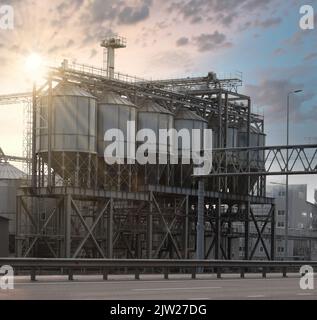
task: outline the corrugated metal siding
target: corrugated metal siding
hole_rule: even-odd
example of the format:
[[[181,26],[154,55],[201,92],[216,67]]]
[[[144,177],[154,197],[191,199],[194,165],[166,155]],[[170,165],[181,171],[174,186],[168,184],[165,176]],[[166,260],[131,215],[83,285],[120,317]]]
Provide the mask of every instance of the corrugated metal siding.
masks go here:
[[[108,92],[98,103],[98,137],[97,148],[99,156],[103,156],[105,149],[112,142],[105,142],[104,139],[105,132],[110,129],[119,129],[123,132],[124,136],[125,150],[127,150],[127,121],[136,121],[136,106],[130,101],[113,92]]]
[[[96,136],[97,132],[96,123],[96,100],[91,94],[76,86],[68,84],[64,84],[54,89],[53,96],[53,107],[52,150],[55,151],[96,153]],[[37,137],[37,149],[41,152],[46,152],[48,147],[47,124],[47,110],[48,100],[45,96],[41,98],[41,117],[39,117],[38,126],[40,129],[40,136]]]

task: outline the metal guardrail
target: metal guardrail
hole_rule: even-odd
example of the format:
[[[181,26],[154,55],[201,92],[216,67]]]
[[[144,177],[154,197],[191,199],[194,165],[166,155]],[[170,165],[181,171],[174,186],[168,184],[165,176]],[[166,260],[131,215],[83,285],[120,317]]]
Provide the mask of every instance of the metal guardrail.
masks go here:
[[[31,280],[35,282],[37,274],[51,274],[52,271],[59,271],[59,274],[67,274],[69,280],[73,280],[73,276],[76,271],[94,272],[96,274],[102,274],[104,280],[108,280],[108,275],[118,270],[123,269],[134,275],[136,280],[140,280],[140,274],[145,274],[144,270],[149,269],[156,269],[157,272],[164,274],[164,278],[168,279],[170,272],[182,271],[186,270],[187,273],[191,273],[194,280],[197,273],[213,273],[217,274],[217,278],[221,278],[221,274],[226,273],[240,273],[242,279],[248,273],[261,272],[263,277],[268,273],[281,273],[285,278],[289,272],[299,272],[302,265],[308,265],[317,269],[317,261],[248,261],[216,260],[145,260],[115,259],[53,259],[31,258],[0,258],[0,265],[10,265],[16,272],[25,271],[31,275]]]

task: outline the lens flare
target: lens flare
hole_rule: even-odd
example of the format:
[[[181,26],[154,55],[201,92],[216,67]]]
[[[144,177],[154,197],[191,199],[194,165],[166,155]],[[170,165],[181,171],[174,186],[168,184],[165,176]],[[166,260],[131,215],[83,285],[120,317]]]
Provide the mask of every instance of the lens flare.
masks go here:
[[[25,69],[28,74],[28,75],[33,81],[38,80],[42,78],[44,74],[44,66],[43,59],[40,55],[36,53],[32,53],[26,58],[25,63]]]

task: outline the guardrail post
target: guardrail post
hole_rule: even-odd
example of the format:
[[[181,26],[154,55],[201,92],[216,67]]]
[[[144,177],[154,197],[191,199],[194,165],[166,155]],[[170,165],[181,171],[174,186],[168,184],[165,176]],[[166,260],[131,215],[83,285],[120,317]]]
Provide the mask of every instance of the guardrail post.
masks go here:
[[[217,279],[221,279],[221,269],[218,267],[216,270],[217,275]]]
[[[35,268],[32,268],[31,271],[31,281],[36,281],[36,272]]]
[[[165,268],[164,271],[164,279],[167,280],[169,279],[169,273],[168,268]]]
[[[103,269],[103,280],[106,281],[108,280],[108,271],[105,269]]]
[[[140,280],[140,270],[138,269],[136,269],[135,274],[135,280]]]
[[[72,269],[69,269],[68,274],[68,279],[69,281],[73,281],[74,280],[73,271]]]
[[[196,269],[195,267],[192,271],[192,279],[196,279]]]
[[[245,268],[242,268],[241,271],[240,276],[243,280],[245,277]]]
[[[285,266],[283,269],[283,277],[286,278],[287,278],[287,269]]]
[[[265,278],[266,278],[267,272],[266,268],[263,268],[262,273],[262,277]]]

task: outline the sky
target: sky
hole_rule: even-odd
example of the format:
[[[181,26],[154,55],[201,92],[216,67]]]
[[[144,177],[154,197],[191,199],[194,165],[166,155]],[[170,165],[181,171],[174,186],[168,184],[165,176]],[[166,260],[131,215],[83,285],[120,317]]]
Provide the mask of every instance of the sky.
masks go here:
[[[206,75],[211,71],[221,74],[228,74],[242,72],[244,83],[239,92],[251,95],[253,111],[265,115],[265,125],[268,145],[285,144],[286,120],[286,102],[287,92],[302,88],[304,92],[291,98],[291,143],[302,143],[317,142],[317,14],[317,0],[155,0],[69,0],[65,1],[21,0],[6,0],[5,4],[10,4],[14,9],[14,30],[0,30],[0,94],[12,93],[31,90],[31,80],[24,67],[26,57],[33,52],[40,54],[49,63],[59,63],[65,58],[77,62],[101,67],[103,62],[103,53],[99,42],[108,35],[116,33],[127,38],[128,47],[117,51],[116,60],[116,71],[149,79],[173,78],[186,76]],[[20,155],[22,151],[23,129],[23,114],[21,106],[0,106],[0,145],[7,153]],[[315,30],[302,30],[299,26],[300,15],[299,10],[302,5],[312,5],[315,12]],[[313,189],[317,187],[317,178],[297,177],[290,180],[295,183],[305,183],[309,180],[311,199]],[[283,177],[272,180],[283,182]]]

